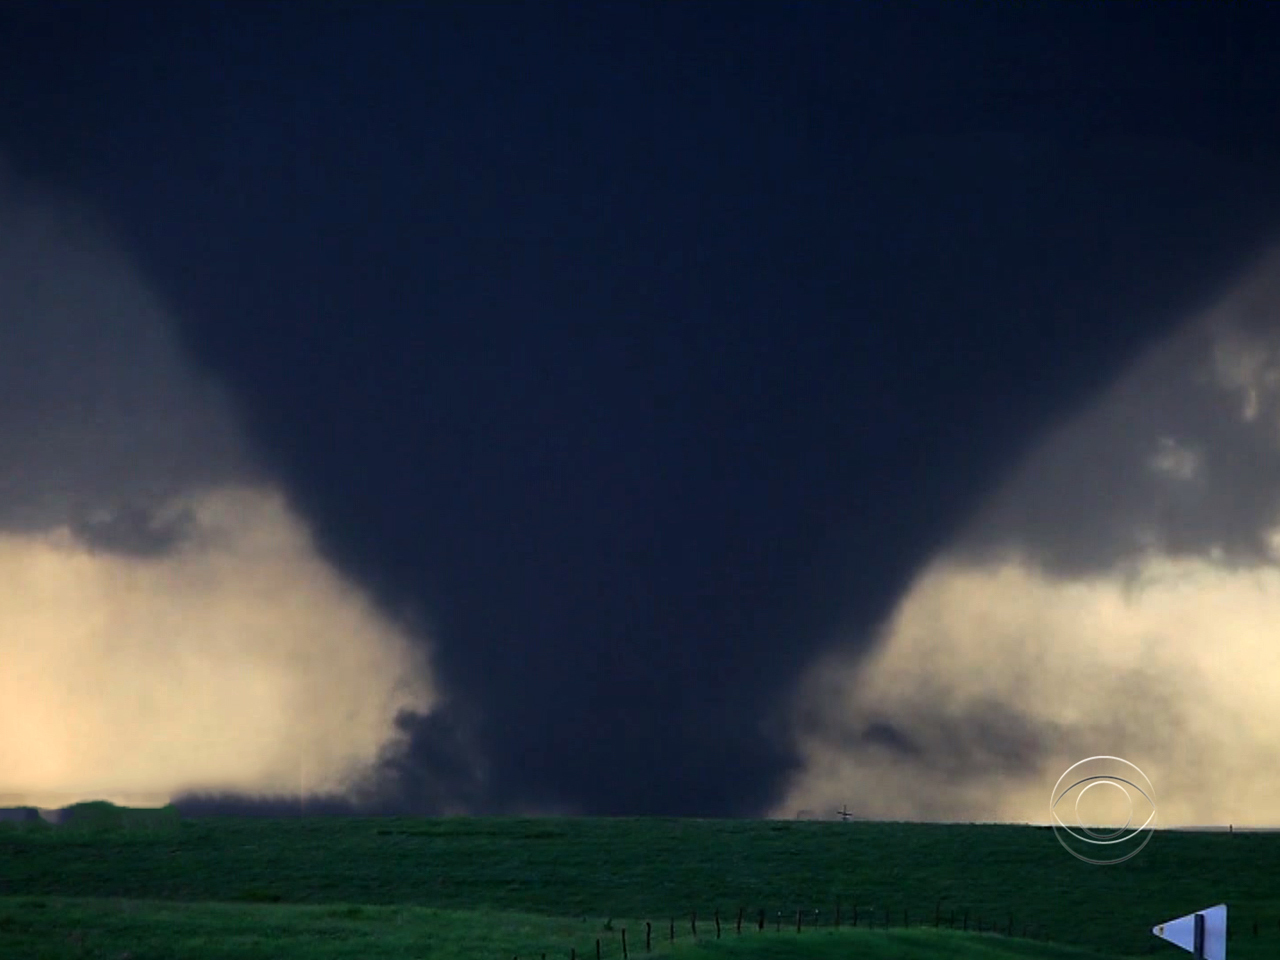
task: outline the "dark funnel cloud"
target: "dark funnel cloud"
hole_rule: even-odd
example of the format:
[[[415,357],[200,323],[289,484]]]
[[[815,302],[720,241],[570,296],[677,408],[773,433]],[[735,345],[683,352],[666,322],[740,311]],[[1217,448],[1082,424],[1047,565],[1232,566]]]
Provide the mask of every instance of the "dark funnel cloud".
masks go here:
[[[1106,14],[1100,8],[560,6],[353,6],[336,4],[48,15],[29,13],[8,50],[3,132],[25,167],[75,183],[102,203],[183,318],[186,349],[229,388],[256,447],[331,559],[390,611],[431,624],[433,678],[456,711],[402,720],[410,743],[352,803],[370,809],[734,815],[771,809],[801,760],[783,710],[799,676],[838,639],[864,645],[919,566],[969,518],[1030,445],[1214,292],[1280,222],[1265,83],[1254,89],[1256,26],[1227,11]],[[887,723],[863,734],[890,751],[926,750]],[[1017,764],[1025,737],[1001,751]],[[150,527],[122,522],[123,540]]]

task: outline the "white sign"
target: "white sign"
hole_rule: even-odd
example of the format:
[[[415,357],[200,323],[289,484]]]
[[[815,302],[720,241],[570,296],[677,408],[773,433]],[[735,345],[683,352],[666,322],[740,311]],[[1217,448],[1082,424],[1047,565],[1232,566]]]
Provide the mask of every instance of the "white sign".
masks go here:
[[[1203,960],[1226,960],[1227,920],[1227,905],[1221,904],[1152,927],[1153,934],[1190,952],[1195,952],[1195,938],[1196,916],[1202,916],[1204,929],[1203,940]]]

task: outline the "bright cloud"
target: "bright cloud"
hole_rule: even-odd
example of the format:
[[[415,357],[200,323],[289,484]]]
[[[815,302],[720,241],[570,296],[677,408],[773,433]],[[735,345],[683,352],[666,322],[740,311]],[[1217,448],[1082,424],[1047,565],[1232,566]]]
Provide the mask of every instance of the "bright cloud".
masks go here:
[[[113,239],[68,203],[0,176],[0,732],[0,796],[7,802],[52,806],[93,798],[162,802],[183,791],[269,793],[339,791],[359,782],[397,738],[396,715],[403,710],[427,711],[435,699],[421,638],[410,637],[324,559],[280,489],[258,468],[221,389],[187,362],[178,344],[176,323]]]

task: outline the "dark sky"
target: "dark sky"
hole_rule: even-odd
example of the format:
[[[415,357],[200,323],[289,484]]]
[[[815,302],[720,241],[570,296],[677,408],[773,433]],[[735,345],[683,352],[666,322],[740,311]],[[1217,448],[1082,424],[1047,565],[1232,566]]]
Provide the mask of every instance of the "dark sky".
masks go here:
[[[404,718],[415,746],[388,767],[383,806],[428,813],[447,794],[482,812],[539,805],[595,814],[755,815],[777,800],[797,762],[778,710],[798,675],[837,637],[868,635],[919,566],[960,527],[1021,452],[1222,284],[1280,228],[1274,14],[1236,5],[700,4],[41,4],[0,6],[0,153],[21,175],[75,192],[110,222],[179,317],[187,352],[228,387],[254,444],[340,567],[428,636],[448,708],[429,718]]]

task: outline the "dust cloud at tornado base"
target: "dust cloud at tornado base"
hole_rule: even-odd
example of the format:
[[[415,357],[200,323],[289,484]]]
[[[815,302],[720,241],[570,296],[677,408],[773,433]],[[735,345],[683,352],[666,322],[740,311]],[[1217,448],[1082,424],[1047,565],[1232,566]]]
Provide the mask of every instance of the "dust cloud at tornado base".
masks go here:
[[[847,807],[861,817],[1049,823],[1053,785],[1072,764],[1091,756],[1114,755],[1135,763],[1154,783],[1160,825],[1280,823],[1280,590],[1280,251],[1272,251],[1253,264],[1223,298],[1156,345],[1090,406],[1056,429],[1018,465],[950,545],[924,565],[881,627],[870,653],[832,652],[813,665],[795,692],[791,714],[803,764],[773,815]]]

